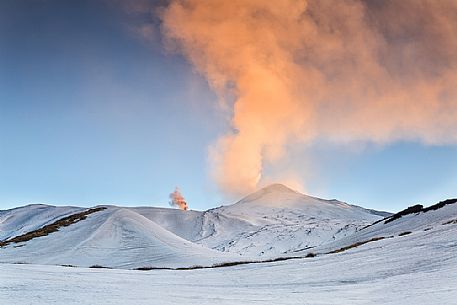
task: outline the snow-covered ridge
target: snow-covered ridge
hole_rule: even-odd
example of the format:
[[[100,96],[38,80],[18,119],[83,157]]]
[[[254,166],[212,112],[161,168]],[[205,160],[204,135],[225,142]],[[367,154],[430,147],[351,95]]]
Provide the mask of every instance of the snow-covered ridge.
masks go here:
[[[322,246],[316,249],[316,253],[325,253],[353,245],[357,243],[364,242],[374,239],[394,238],[412,235],[426,235],[431,233],[444,232],[441,234],[447,234],[457,229],[457,199],[447,200],[448,204],[438,204],[422,209],[411,210],[410,208],[385,218],[359,230],[352,235]]]
[[[37,229],[53,222],[59,219],[84,210],[84,208],[78,207],[72,207],[68,206],[60,207],[41,204],[33,204],[8,210],[0,211],[0,240],[5,240],[15,236],[23,234]]]
[[[304,256],[311,252],[321,254],[361,241],[387,234],[399,234],[398,229],[391,233],[389,228],[410,218],[403,217],[387,226],[381,221],[374,225],[369,225],[383,219],[383,212],[369,210],[335,200],[325,200],[305,195],[281,185],[272,185],[248,196],[234,204],[205,211],[185,211],[174,209],[147,207],[131,207],[103,206],[107,209],[89,215],[83,220],[60,229],[56,232],[21,243],[12,243],[0,249],[0,262],[17,262],[85,266],[98,265],[117,268],[164,267],[170,268],[212,265],[235,261],[264,260],[290,256]],[[42,205],[32,205],[0,212],[0,236],[5,240],[31,231],[85,209],[74,207],[58,207]],[[431,216],[420,222],[427,223],[445,220]],[[457,215],[457,210],[451,207],[450,214]],[[440,210],[428,212],[437,216]]]

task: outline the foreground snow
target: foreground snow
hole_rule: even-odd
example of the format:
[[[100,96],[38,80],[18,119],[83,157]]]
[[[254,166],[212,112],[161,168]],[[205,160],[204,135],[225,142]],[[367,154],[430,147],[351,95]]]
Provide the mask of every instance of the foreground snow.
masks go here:
[[[33,265],[0,264],[0,304],[216,304],[454,304],[457,297],[457,224],[436,224],[433,228],[374,242],[337,254],[322,255],[314,258],[297,259],[273,263],[252,264],[223,268],[182,271],[158,270],[146,271],[73,268],[68,267]]]

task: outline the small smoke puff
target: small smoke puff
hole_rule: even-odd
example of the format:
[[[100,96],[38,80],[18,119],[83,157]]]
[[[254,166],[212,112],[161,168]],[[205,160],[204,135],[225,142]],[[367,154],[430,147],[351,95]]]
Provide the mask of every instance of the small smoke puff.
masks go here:
[[[213,174],[221,189],[229,193],[245,193],[256,188],[261,179],[265,161],[273,164],[284,155],[286,145],[298,142],[310,143],[321,138],[337,142],[352,143],[359,141],[382,143],[406,140],[418,141],[427,144],[457,143],[457,21],[457,0],[349,1],[288,0],[276,1],[254,0],[224,0],[212,1],[190,0],[172,0],[162,12],[162,31],[171,49],[179,50],[208,81],[217,94],[223,97],[229,86],[235,98],[231,130],[220,138],[211,150]]]
[[[180,191],[178,187],[176,187],[175,191],[169,194],[170,201],[169,202],[170,206],[174,207],[178,207],[182,210],[188,210],[188,205],[186,201]]]

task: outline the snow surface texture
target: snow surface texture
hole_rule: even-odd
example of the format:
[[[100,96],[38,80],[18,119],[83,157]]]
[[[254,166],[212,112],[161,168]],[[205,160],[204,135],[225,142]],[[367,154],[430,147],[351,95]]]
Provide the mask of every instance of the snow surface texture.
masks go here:
[[[457,297],[457,224],[444,225],[439,222],[430,221],[431,229],[415,231],[409,235],[399,236],[370,243],[339,253],[272,263],[250,264],[231,267],[181,271],[159,270],[148,271],[71,268],[52,266],[0,264],[0,304],[114,304],[200,304],[370,304],[454,304]]]
[[[170,268],[200,266],[209,266],[232,261],[265,259],[293,255],[298,252],[307,251],[353,234],[357,230],[382,218],[373,211],[354,206],[335,200],[324,200],[304,195],[276,183],[245,198],[233,205],[220,207],[203,212],[148,207],[128,208],[109,206],[104,210],[91,214],[85,219],[46,236],[33,239],[24,243],[12,243],[0,249],[0,262],[87,266],[96,265],[107,267],[132,269],[142,267],[166,267]],[[76,208],[59,208],[41,205],[34,205],[1,212],[0,217],[3,240],[19,235],[65,216],[70,212],[83,210]]]

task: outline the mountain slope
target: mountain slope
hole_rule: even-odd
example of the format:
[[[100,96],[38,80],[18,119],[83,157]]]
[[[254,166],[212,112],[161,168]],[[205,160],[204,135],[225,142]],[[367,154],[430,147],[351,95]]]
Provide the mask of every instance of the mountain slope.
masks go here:
[[[382,218],[371,211],[335,200],[325,200],[305,195],[278,184],[274,184],[244,198],[235,204],[214,209],[207,212],[217,218],[236,219],[244,223],[243,229],[228,237],[223,234],[209,237],[199,242],[210,247],[225,251],[251,256],[275,257],[305,249],[310,249],[352,234],[357,230]],[[215,225],[216,230],[222,232],[226,230],[223,225],[219,228]],[[213,220],[213,224],[219,223]]]
[[[114,206],[105,206],[106,210],[97,212],[78,222],[62,228],[56,232],[30,240],[24,243],[12,243],[0,249],[0,262],[28,262],[46,264],[68,264],[82,266],[100,265],[119,268],[156,267],[187,267],[197,265],[210,266],[214,264],[237,260],[267,259],[289,255],[316,248],[354,234],[358,230],[383,218],[372,211],[335,200],[325,200],[301,194],[282,185],[275,184],[265,188],[244,198],[235,204],[221,207],[202,212],[148,207],[123,208]],[[3,240],[41,227],[69,214],[81,212],[83,208],[40,206],[28,206],[21,208],[0,212],[0,228],[7,228],[2,232]]]
[[[344,249],[348,248],[353,249],[352,245],[363,243],[370,241],[397,238],[403,239],[416,238],[420,238],[427,239],[429,235],[437,236],[437,233],[446,235],[454,232],[457,228],[457,200],[448,200],[449,204],[443,205],[437,204],[428,208],[418,210],[415,212],[409,208],[366,227],[349,236],[334,242],[323,245],[315,250],[319,253],[326,253],[332,251],[338,252],[339,249]]]
[[[185,240],[166,230],[152,221],[130,209],[114,207],[107,207],[107,209],[90,215],[86,219],[43,237],[39,237],[21,244],[11,244],[0,249],[0,262],[21,262],[43,264],[52,264],[86,266],[96,265],[119,268],[158,267],[184,267],[198,265],[208,265],[233,260],[229,255],[209,249]]]
[[[65,217],[83,210],[83,208],[75,207],[59,207],[40,204],[33,204],[4,211],[0,211],[0,240],[3,240],[32,231],[51,223],[61,218]]]

